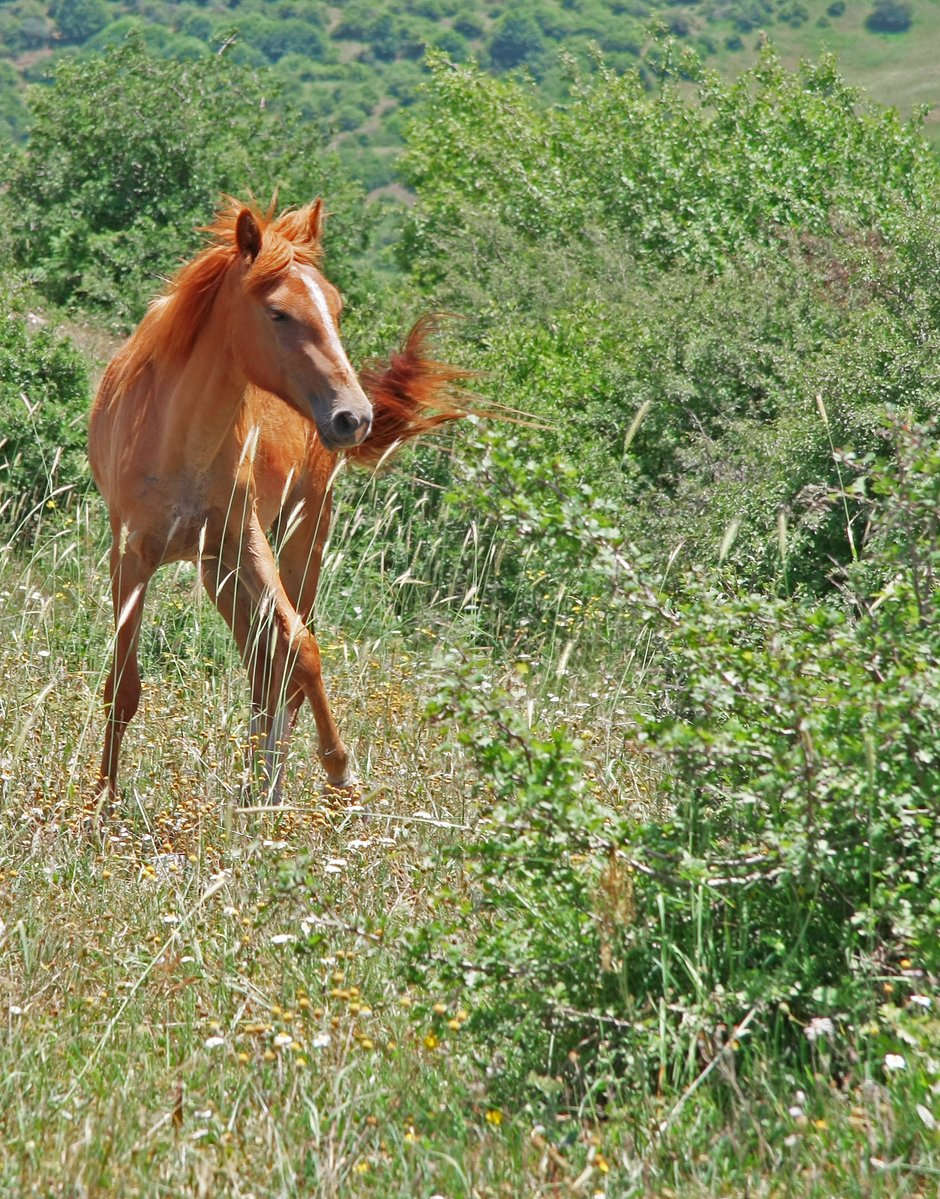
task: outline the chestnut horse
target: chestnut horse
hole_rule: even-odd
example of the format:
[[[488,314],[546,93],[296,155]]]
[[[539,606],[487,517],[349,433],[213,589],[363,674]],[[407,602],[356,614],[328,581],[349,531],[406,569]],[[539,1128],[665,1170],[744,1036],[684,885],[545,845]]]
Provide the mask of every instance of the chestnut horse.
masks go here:
[[[146,588],[158,566],[180,560],[197,561],[206,589],[235,636],[251,682],[251,754],[273,801],[277,803],[290,732],[305,697],[313,708],[320,759],[332,787],[347,788],[355,781],[324,690],[319,647],[309,626],[331,510],[331,490],[339,454],[362,464],[376,464],[395,444],[461,414],[446,393],[461,373],[425,357],[426,326],[420,323],[387,367],[356,376],[338,334],[341,297],[319,270],[323,212],[320,201],[279,215],[235,202],[207,230],[212,240],[180,271],[109,364],[90,412],[89,455],[95,481],[108,506],[112,537],[110,572],[116,628],[112,666],[104,690],[106,729],[98,785],[116,799],[120,743],[140,701],[138,645]]]

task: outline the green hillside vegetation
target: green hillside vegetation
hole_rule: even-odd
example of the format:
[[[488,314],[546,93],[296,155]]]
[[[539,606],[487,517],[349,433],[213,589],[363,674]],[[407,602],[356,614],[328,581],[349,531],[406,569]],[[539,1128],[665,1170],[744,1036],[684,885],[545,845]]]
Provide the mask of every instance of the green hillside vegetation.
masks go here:
[[[940,168],[921,123],[850,88],[832,57],[790,66],[768,47],[733,81],[689,50],[709,30],[754,38],[763,13],[797,34],[810,22],[789,5],[666,6],[691,26],[601,59],[520,75],[455,60],[453,49],[381,59],[352,9],[282,13],[337,46],[368,46],[375,62],[344,65],[426,81],[402,136],[399,175],[413,196],[399,233],[377,220],[353,161],[305,113],[295,88],[279,94],[244,40],[222,55],[166,53],[153,33],[65,56],[52,83],[27,92],[32,138],[5,150],[0,338],[0,968],[9,1069],[0,1079],[0,1193],[84,1194],[623,1199],[893,1199],[934,1194],[940,1173],[940,824],[940,591]],[[323,268],[347,293],[342,335],[356,363],[390,351],[419,312],[454,312],[439,332],[439,356],[471,370],[480,412],[408,449],[375,478],[344,471],[316,614],[329,688],[365,784],[358,798],[323,794],[309,720],[292,745],[284,808],[262,810],[242,788],[249,703],[234,649],[187,563],[158,576],[141,642],[145,702],[127,737],[122,803],[96,832],[92,788],[110,633],[105,520],[81,455],[90,380],[103,365],[55,327],[118,333],[135,322],[162,277],[194,250],[219,194],[248,187],[295,204],[322,190],[330,210]],[[471,36],[469,9],[463,36],[492,52],[503,11]],[[919,0],[910,35],[935,7]]]
[[[730,76],[753,64],[763,39],[770,36],[788,65],[825,51],[836,53],[846,77],[879,100],[908,112],[913,104],[940,102],[931,53],[940,38],[939,0],[881,0],[849,4],[819,0],[737,0],[658,4],[643,0],[530,0],[526,3],[481,5],[472,0],[398,0],[387,4],[355,3],[334,7],[316,0],[206,0],[200,3],[173,3],[163,0],[3,0],[0,11],[0,130],[15,138],[26,134],[25,83],[48,81],[62,59],[97,53],[137,32],[156,56],[189,61],[217,53],[221,47],[242,66],[272,68],[301,115],[334,145],[369,190],[395,184],[404,123],[426,73],[423,62],[427,50],[439,50],[456,63],[475,61],[496,74],[521,69],[535,77],[546,100],[558,99],[565,88],[564,56],[586,64],[597,47],[612,70],[624,71],[639,65],[649,82],[657,51],[650,31],[661,27]]]

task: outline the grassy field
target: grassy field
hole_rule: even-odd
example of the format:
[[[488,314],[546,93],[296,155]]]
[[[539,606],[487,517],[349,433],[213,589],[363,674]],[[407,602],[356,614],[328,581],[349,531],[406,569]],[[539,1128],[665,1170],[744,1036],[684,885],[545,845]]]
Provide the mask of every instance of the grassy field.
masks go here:
[[[480,809],[471,769],[449,726],[424,718],[425,704],[450,668],[434,647],[461,636],[443,608],[426,613],[430,626],[405,633],[392,617],[391,594],[372,594],[375,610],[338,625],[344,598],[325,587],[322,643],[335,707],[366,781],[358,798],[324,795],[307,724],[295,742],[284,809],[259,813],[240,788],[247,698],[226,635],[187,567],[164,571],[154,589],[144,638],[145,700],[125,743],[124,809],[95,835],[90,824],[101,718],[98,698],[110,636],[99,505],[92,501],[65,518],[51,512],[28,559],[8,545],[0,561],[2,820],[0,824],[0,981],[5,1069],[0,1086],[0,1194],[22,1196],[464,1197],[657,1196],[925,1196],[937,1194],[940,1166],[934,1117],[902,1070],[879,1083],[862,1069],[841,1080],[821,1052],[814,1074],[781,1073],[771,1060],[750,1064],[747,1089],[737,1084],[734,1053],[703,1058],[693,1083],[679,1095],[655,1089],[621,1110],[560,1083],[573,1064],[546,1061],[530,1100],[512,1111],[497,1099],[501,1061],[487,1058],[469,1035],[473,1001],[458,992],[434,993],[403,982],[401,962],[409,931],[430,917],[443,892],[472,901],[472,888],[445,851],[474,837]],[[580,734],[589,757],[592,791],[621,810],[645,805],[648,776],[625,750],[627,693],[637,675],[577,677],[557,656],[522,674],[510,658],[480,656],[491,684],[511,687],[520,708]],[[343,553],[342,515],[331,553]]]
[[[0,1193],[14,1195],[319,1195],[513,1194],[567,1170],[542,1153],[508,1114],[486,1104],[485,1072],[461,1056],[461,1028],[470,1015],[459,1003],[410,994],[396,974],[397,938],[423,917],[449,870],[440,850],[475,823],[475,799],[467,770],[444,729],[420,716],[445,664],[429,651],[415,651],[386,618],[384,636],[349,640],[327,620],[322,641],[335,708],[367,782],[356,800],[325,794],[308,726],[297,739],[283,810],[248,811],[241,784],[247,708],[241,673],[224,629],[187,566],[165,571],[154,591],[143,641],[146,693],[125,745],[124,810],[95,834],[93,780],[101,730],[99,697],[111,635],[100,505],[94,502],[44,528],[27,563],[8,545],[0,569],[5,689],[0,705],[4,802],[0,840],[0,965],[7,1069],[2,1086]],[[579,1174],[600,1179],[601,1138],[593,1124],[577,1122]]]
[[[872,6],[850,0],[842,17],[825,18],[826,2],[806,4],[811,19],[796,28],[780,22],[769,26],[767,32],[785,63],[792,67],[802,58],[817,59],[822,52],[836,54],[840,70],[849,83],[862,88],[878,103],[894,106],[907,115],[915,105],[928,105],[932,110],[926,121],[934,140],[940,135],[940,73],[937,69],[937,49],[940,44],[940,0],[917,0],[914,6],[914,19],[909,31],[893,34],[873,33],[864,26]],[[756,60],[760,36],[755,33],[742,36],[744,48],[738,52],[725,48],[724,39],[735,32],[730,23],[712,26],[718,46],[717,55],[709,61],[725,74],[735,75]],[[829,23],[822,27],[817,23],[822,17]]]

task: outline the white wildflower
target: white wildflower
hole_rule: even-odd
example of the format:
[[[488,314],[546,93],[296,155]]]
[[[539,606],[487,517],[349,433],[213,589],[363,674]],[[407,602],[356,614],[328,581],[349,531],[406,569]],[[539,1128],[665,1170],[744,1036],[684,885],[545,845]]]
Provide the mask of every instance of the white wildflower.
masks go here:
[[[902,1055],[890,1053],[885,1055],[884,1062],[885,1068],[890,1071],[897,1071],[906,1069],[906,1060]]]
[[[204,1044],[207,1049],[212,1049],[220,1046],[225,1043],[224,1037],[220,1035],[213,1035],[206,1039]]]
[[[833,1038],[835,1030],[832,1020],[827,1017],[814,1017],[804,1029],[804,1034],[812,1045],[814,1044],[821,1038],[829,1040]]]

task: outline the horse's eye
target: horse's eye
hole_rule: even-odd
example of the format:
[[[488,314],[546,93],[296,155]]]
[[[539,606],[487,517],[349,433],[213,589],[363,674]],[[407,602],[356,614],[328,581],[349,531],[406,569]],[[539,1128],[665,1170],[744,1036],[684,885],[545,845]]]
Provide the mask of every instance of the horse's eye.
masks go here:
[[[287,313],[277,308],[272,307],[267,310],[271,320],[277,322],[286,321],[288,318]]]

